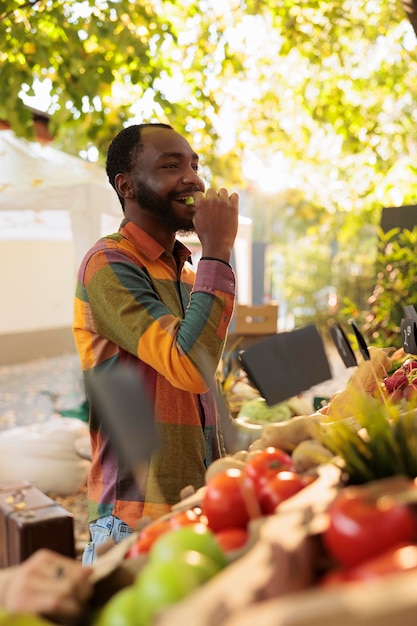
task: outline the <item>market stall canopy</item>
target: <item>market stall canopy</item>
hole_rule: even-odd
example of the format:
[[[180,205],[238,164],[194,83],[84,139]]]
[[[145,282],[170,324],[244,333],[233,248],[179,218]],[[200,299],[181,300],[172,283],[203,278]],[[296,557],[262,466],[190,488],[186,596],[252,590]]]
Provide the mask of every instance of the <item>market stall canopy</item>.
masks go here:
[[[122,210],[116,194],[108,182],[105,170],[98,165],[60,151],[49,145],[44,145],[16,137],[12,130],[1,130],[0,135],[0,211],[48,211],[67,210],[70,214],[75,248],[78,262],[89,246],[100,237],[101,214],[109,214],[122,219]]]

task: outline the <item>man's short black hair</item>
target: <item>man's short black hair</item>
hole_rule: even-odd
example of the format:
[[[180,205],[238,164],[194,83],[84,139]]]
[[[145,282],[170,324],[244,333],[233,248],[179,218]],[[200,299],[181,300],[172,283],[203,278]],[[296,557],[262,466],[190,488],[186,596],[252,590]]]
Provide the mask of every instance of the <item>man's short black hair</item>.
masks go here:
[[[127,127],[118,133],[109,146],[106,163],[106,170],[108,177],[110,183],[116,191],[115,182],[116,175],[119,173],[127,173],[131,171],[135,159],[138,153],[143,149],[143,145],[141,141],[141,130],[148,127],[159,127],[173,130],[172,126],[162,123],[144,123]],[[118,195],[118,196],[124,211],[124,199]]]

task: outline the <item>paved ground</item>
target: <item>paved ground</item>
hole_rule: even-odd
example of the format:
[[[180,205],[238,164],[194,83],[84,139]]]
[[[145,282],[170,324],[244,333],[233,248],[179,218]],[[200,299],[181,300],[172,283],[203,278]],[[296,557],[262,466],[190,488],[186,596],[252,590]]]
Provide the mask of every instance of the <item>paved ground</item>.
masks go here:
[[[15,427],[38,423],[48,420],[62,410],[75,411],[81,407],[85,397],[81,371],[77,354],[69,354],[64,356],[8,366],[0,367],[0,431]],[[74,534],[77,558],[80,560],[85,544],[89,539],[87,516],[87,499],[86,484],[75,493],[65,497],[54,494],[48,494],[74,516]]]

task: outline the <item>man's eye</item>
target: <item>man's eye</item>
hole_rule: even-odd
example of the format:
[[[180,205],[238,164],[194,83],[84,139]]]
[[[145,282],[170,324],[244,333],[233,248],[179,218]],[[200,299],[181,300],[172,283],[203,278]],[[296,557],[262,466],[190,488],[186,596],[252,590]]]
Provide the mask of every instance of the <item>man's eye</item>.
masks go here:
[[[175,169],[179,166],[175,163],[168,163],[170,164],[166,164],[162,167],[172,169]]]

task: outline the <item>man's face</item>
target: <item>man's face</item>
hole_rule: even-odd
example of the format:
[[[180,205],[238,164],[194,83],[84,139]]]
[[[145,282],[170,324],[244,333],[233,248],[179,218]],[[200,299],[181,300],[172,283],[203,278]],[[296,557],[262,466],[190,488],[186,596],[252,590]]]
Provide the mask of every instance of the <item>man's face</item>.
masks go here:
[[[133,168],[131,174],[136,200],[142,210],[148,211],[160,223],[171,232],[190,232],[194,231],[193,218],[195,214],[194,196],[197,191],[204,191],[204,183],[198,175],[198,157],[185,139],[174,130],[159,128],[147,128],[142,131],[142,140],[144,148],[137,156],[137,167]]]

